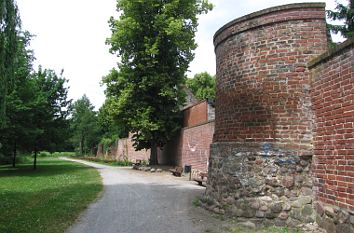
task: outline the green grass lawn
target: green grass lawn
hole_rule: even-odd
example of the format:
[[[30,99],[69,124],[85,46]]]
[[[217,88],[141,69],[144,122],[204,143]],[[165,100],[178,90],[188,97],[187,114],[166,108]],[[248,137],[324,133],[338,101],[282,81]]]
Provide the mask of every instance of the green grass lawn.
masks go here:
[[[64,232],[69,226],[73,224],[81,212],[92,202],[96,199],[102,190],[102,182],[98,172],[94,169],[80,164],[52,158],[40,158],[37,165],[37,170],[32,170],[32,164],[21,164],[15,169],[8,166],[0,166],[0,233],[35,233],[46,232],[51,233]]]

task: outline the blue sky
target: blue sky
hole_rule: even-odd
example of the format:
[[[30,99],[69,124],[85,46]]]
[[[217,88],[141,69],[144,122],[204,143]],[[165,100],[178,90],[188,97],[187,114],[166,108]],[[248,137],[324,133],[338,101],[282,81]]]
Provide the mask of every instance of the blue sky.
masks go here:
[[[116,66],[118,58],[110,54],[104,40],[111,34],[107,22],[110,16],[118,16],[115,10],[116,0],[17,0],[24,29],[37,36],[33,39],[31,47],[34,51],[36,58],[35,66],[40,64],[45,68],[51,68],[58,72],[64,68],[64,75],[69,81],[70,89],[69,94],[70,98],[77,99],[86,94],[98,110],[104,101],[104,88],[100,86],[100,79]],[[209,14],[200,16],[198,31],[196,39],[199,46],[195,52],[196,56],[190,67],[190,76],[196,73],[206,71],[215,75],[215,58],[212,38],[215,32],[226,23],[234,19],[253,12],[274,6],[306,1],[299,0],[210,0],[216,7]],[[335,5],[335,0],[326,0],[327,9],[333,9]],[[346,2],[345,0],[341,0],[337,2]]]

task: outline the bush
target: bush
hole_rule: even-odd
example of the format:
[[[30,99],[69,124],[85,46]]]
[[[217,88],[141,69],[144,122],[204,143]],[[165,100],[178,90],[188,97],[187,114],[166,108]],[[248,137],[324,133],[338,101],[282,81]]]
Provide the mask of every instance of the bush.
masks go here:
[[[39,153],[39,157],[50,157],[51,155],[51,153],[46,151],[42,151]]]
[[[78,155],[74,152],[55,152],[51,154],[53,155],[51,156],[56,157],[74,157]]]

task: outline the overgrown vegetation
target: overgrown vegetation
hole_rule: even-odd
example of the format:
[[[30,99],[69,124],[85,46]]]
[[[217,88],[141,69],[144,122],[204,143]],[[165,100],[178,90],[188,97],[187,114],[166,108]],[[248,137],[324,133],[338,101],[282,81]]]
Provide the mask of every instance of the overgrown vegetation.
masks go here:
[[[19,164],[17,168],[13,168],[9,166],[0,166],[0,232],[23,233],[39,233],[43,232],[60,233],[64,232],[77,218],[87,205],[97,198],[102,189],[101,178],[96,170],[77,163],[68,162],[52,158],[39,158],[39,168],[34,172],[30,163]]]

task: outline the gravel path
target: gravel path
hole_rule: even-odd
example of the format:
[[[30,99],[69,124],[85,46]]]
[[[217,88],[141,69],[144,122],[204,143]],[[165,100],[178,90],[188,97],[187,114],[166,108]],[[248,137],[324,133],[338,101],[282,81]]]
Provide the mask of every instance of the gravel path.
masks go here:
[[[132,170],[131,168],[121,168],[113,167],[82,161],[67,159],[73,161],[80,162],[98,169],[103,179],[104,191],[100,199],[95,203],[90,205],[88,209],[84,212],[76,224],[69,229],[66,233],[194,233],[213,232],[217,233],[222,232],[221,228],[216,219],[209,216],[204,210],[194,207],[192,203],[195,198],[204,192],[204,188],[183,179],[174,177],[166,173],[152,173]]]

